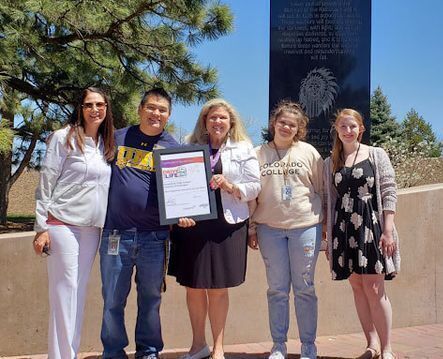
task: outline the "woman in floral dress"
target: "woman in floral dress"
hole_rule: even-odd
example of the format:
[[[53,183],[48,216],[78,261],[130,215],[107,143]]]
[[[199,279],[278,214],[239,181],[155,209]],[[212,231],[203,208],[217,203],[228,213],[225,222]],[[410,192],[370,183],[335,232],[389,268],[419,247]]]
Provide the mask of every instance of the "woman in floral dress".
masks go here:
[[[361,140],[364,129],[363,118],[356,110],[344,109],[338,113],[334,124],[335,136],[331,157],[325,160],[325,182],[327,210],[328,254],[333,280],[349,279],[353,292],[357,313],[367,340],[367,348],[359,358],[364,359],[378,358],[380,354],[382,359],[395,359],[391,346],[392,307],[384,289],[384,280],[393,278],[400,268],[400,259],[398,247],[398,238],[394,225],[394,218],[397,196],[394,170],[386,153],[383,149],[362,144]]]

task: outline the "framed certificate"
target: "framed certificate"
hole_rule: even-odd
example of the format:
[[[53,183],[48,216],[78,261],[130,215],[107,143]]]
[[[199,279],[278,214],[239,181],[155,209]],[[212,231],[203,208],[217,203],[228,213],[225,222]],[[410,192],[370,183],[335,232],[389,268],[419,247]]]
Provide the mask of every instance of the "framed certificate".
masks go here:
[[[178,223],[178,219],[182,217],[192,218],[197,221],[217,218],[217,212],[215,196],[214,192],[210,189],[209,184],[212,175],[209,158],[209,150],[208,146],[200,145],[190,145],[192,146],[154,150],[154,158],[156,170],[157,188],[159,207],[160,223],[161,225]]]

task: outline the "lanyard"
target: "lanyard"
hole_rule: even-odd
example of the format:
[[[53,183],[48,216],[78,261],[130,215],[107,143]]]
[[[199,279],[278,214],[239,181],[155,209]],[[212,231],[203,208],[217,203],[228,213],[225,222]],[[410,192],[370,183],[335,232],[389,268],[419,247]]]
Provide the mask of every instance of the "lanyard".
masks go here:
[[[351,180],[352,172],[354,168],[359,151],[360,147],[360,142],[359,144],[354,158],[351,168],[350,166],[350,171],[349,175],[346,175],[345,183],[347,188],[348,188],[348,193],[350,192],[350,188],[349,184]],[[344,166],[345,172],[346,174],[346,166]]]
[[[289,168],[291,154],[292,146],[289,148],[289,152],[287,166],[286,164],[283,160],[282,162],[282,157],[281,157],[275,144],[275,142],[273,142],[273,146],[277,155],[279,162],[283,164],[283,168],[282,166],[283,172],[284,183],[286,186],[288,182]]]
[[[214,173],[214,169],[216,165],[220,158],[221,154],[222,145],[213,156],[213,153],[212,155],[213,149],[209,140],[210,157],[210,161],[211,169],[212,173]]]
[[[343,196],[342,199],[343,202],[342,205],[345,211],[345,212],[352,213],[354,205],[354,200],[355,199],[350,196],[351,192],[350,184],[352,179],[351,178],[352,174],[360,148],[360,143],[359,143],[349,174],[347,174],[346,167],[345,165],[344,167],[346,176],[344,178],[345,183],[348,190],[348,196],[346,197]],[[346,225],[345,230],[345,234],[346,242],[348,245],[348,226]]]
[[[354,158],[351,169],[353,169],[355,165],[356,160],[359,152],[360,146],[360,142],[359,144]]]

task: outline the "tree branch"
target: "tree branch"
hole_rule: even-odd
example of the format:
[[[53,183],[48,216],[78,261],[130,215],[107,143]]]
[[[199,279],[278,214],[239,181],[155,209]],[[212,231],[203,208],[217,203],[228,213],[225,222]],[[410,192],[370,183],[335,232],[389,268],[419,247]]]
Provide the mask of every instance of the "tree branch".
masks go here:
[[[145,2],[140,5],[138,9],[124,19],[120,19],[110,24],[110,25],[106,32],[94,32],[87,34],[82,34],[76,27],[74,32],[68,35],[55,37],[49,37],[45,36],[46,42],[53,44],[64,45],[77,40],[96,40],[111,37],[114,32],[123,24],[129,22],[133,19],[140,16],[145,12],[152,9],[156,6],[162,2],[160,1],[157,1],[149,3]]]
[[[117,57],[120,63],[127,72],[133,77],[137,80],[144,84],[148,84],[148,82],[143,79],[136,74],[123,60],[123,55],[120,53],[122,52],[116,45],[116,44],[110,41],[108,41],[109,43],[114,49],[117,53]]]
[[[48,102],[55,103],[60,103],[61,97],[65,102],[65,104],[69,103],[68,99],[62,96],[58,91],[54,91],[49,89],[44,89],[38,88],[34,86],[30,83],[25,80],[20,79],[12,76],[8,76],[8,77],[5,81],[7,85],[16,90],[20,92],[25,93],[34,98],[43,100]]]
[[[118,20],[115,22],[111,24],[106,33],[108,35],[112,34],[115,30],[123,24],[131,21],[133,18],[138,17],[148,10],[153,11],[153,10],[157,5],[161,3],[161,1],[154,1],[149,4],[146,2],[147,3],[142,3],[136,11],[125,18],[123,19]]]
[[[38,139],[38,133],[34,133],[30,141],[30,144],[19,166],[12,176],[10,178],[10,185],[12,188],[12,186],[22,173],[29,163],[31,158]]]

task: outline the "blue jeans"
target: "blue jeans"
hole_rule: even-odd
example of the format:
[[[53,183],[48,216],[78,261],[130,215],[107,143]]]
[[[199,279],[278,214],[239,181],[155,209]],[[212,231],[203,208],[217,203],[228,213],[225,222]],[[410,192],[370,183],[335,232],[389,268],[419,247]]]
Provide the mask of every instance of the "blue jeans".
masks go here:
[[[317,322],[317,297],[315,293],[314,280],[315,268],[321,241],[321,224],[310,227],[289,230],[274,228],[260,223],[257,227],[257,235],[260,249],[265,265],[268,285],[267,296],[268,300],[269,320],[271,335],[275,343],[283,343],[287,341],[287,334],[289,326],[289,295],[291,284],[293,289],[295,309],[301,343],[313,344],[316,338]]]
[[[136,268],[135,280],[137,289],[137,299],[138,309],[135,333],[136,350],[135,359],[147,354],[160,352],[163,348],[159,311],[161,299],[161,289],[164,278],[166,241],[169,231],[120,231],[119,255],[108,255],[109,230],[104,230],[100,247],[100,264],[102,284],[102,293],[104,302],[101,338],[103,345],[103,358],[127,358],[124,348],[129,344],[124,321],[124,310],[131,287],[131,279],[134,267]]]

